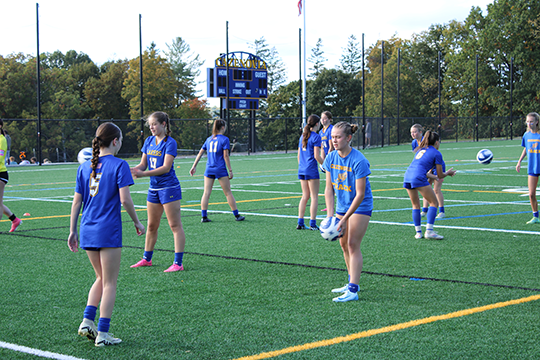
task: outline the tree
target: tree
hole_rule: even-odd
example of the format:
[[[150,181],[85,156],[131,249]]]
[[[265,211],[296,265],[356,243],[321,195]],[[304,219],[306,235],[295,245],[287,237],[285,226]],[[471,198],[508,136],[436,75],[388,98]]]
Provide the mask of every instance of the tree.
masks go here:
[[[341,66],[340,69],[347,73],[350,73],[356,75],[362,68],[362,52],[357,41],[355,36],[351,35],[348,39],[347,47],[343,49],[344,51],[340,59]]]
[[[190,121],[185,121],[179,122],[177,131],[174,131],[173,134],[180,148],[187,149],[196,149],[203,145],[207,135],[206,129],[208,125],[208,121],[211,117],[210,110],[207,105],[207,101],[195,98],[186,100],[175,110],[174,115],[175,118],[184,119],[190,119]]]
[[[307,61],[313,64],[313,68],[309,68],[313,71],[307,76],[314,79],[318,77],[321,71],[325,69],[324,63],[328,60],[323,56],[324,52],[322,49],[322,40],[320,37],[317,42],[315,47],[311,49],[311,54]]]
[[[25,118],[23,114],[27,114],[32,117],[35,117],[36,112],[36,63],[35,58],[30,56],[21,53],[17,54],[12,54],[5,57],[0,56],[0,118]]]
[[[247,45],[254,50],[254,54],[263,60],[267,65],[267,73],[268,79],[267,83],[268,89],[268,93],[270,94],[286,82],[287,76],[287,69],[281,57],[275,47],[270,48],[263,36],[259,39]]]
[[[362,91],[362,84],[360,79],[356,79],[354,75],[346,73],[341,70],[331,69],[323,69],[315,80],[306,85],[308,101],[307,106],[309,113],[314,113],[319,114],[328,109],[334,116],[351,116],[360,103]]]
[[[190,53],[190,46],[181,37],[177,37],[173,41],[171,45],[167,44],[169,51],[165,53],[172,68],[174,74],[178,83],[175,95],[178,106],[184,100],[196,97],[196,83],[195,78],[200,75],[200,68],[205,62],[199,59],[199,55],[197,54]]]

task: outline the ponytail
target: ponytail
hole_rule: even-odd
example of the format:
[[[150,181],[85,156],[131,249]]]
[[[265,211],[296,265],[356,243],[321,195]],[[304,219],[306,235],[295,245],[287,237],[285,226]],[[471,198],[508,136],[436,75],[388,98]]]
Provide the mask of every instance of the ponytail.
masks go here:
[[[429,146],[433,146],[436,142],[440,140],[439,134],[436,132],[429,130],[427,131],[426,131],[422,140],[418,147],[418,149],[423,148],[425,148]]]
[[[319,123],[320,119],[320,117],[314,114],[313,114],[308,117],[307,121],[307,125],[304,127],[302,137],[303,135],[302,146],[303,148],[307,148],[308,141],[313,127],[314,127]]]
[[[122,135],[120,128],[116,125],[110,122],[108,122],[100,125],[96,131],[96,135],[92,142],[92,153],[91,166],[90,166],[92,170],[91,177],[95,179],[96,174],[96,170],[98,166],[99,160],[100,149],[103,148],[109,147],[111,143],[115,138],[120,139]]]

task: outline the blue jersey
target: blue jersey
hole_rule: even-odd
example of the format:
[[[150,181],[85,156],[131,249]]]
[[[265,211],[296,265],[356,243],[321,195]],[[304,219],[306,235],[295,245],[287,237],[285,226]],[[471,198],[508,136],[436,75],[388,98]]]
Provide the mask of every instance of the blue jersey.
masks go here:
[[[528,174],[533,175],[540,175],[540,133],[526,132],[522,138],[522,142],[521,146],[526,148],[528,161]]]
[[[335,193],[337,197],[337,201],[336,212],[344,214],[348,211],[356,195],[356,180],[365,177],[366,181],[364,199],[355,212],[367,212],[373,210],[373,199],[370,184],[368,177],[371,174],[369,162],[362,153],[352,147],[350,152],[344,159],[339,155],[338,151],[332,151],[325,159],[323,166],[326,172],[330,172],[332,184]]]
[[[202,147],[207,153],[207,162],[206,167],[205,176],[212,175],[220,175],[225,174],[225,177],[228,173],[225,162],[223,157],[224,151],[230,150],[230,145],[229,138],[221,134],[216,135],[218,136],[212,136],[208,137]]]
[[[325,155],[327,155],[329,151],[329,147],[331,140],[331,134],[333,127],[332,123],[325,129],[327,130],[323,129],[320,131],[321,143],[323,150],[324,148]]]
[[[164,165],[165,155],[170,155],[176,158],[177,152],[177,143],[172,137],[167,136],[158,143],[155,136],[149,136],[146,140],[141,151],[147,155],[147,161],[149,170],[154,170]],[[150,176],[150,190],[159,190],[179,186],[180,184],[174,170],[174,164],[168,173],[157,176]]]
[[[318,163],[314,155],[314,147],[321,147],[321,137],[317,133],[312,131],[308,140],[306,148],[302,148],[303,134],[300,138],[299,143],[299,151],[300,155],[298,174],[300,175],[317,176],[317,179],[319,174],[318,167]]]
[[[418,139],[413,139],[411,146],[412,144],[412,150],[414,151],[419,145],[418,141],[416,140]]]
[[[92,169],[90,167],[92,161],[87,161],[78,167],[75,192],[82,195],[83,207],[80,228],[80,244],[81,248],[93,247],[97,248],[108,247],[122,247],[122,234],[121,207],[119,189],[134,184],[129,166],[126,161],[117,158],[112,155],[108,155],[99,158],[95,179],[91,178]]]
[[[437,164],[443,166],[444,162],[443,161],[442,155],[437,149],[432,146],[428,146],[427,148],[423,148],[418,150],[406,172],[404,178],[404,183],[410,183],[414,189],[415,188],[429,185],[426,174],[430,170],[434,168]]]

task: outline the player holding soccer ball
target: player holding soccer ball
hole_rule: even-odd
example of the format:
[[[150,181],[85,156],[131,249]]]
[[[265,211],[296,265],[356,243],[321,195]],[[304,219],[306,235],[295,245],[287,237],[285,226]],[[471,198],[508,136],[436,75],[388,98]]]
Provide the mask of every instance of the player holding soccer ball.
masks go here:
[[[140,164],[130,170],[132,175],[137,178],[148,176],[151,180],[147,198],[147,208],[148,220],[144,254],[142,259],[131,267],[139,267],[152,266],[153,251],[157,241],[158,231],[162,215],[164,210],[174,238],[175,255],[173,264],[163,272],[174,272],[184,270],[182,262],[184,253],[185,241],[185,235],[181,220],[181,208],[180,201],[182,197],[180,184],[174,170],[174,159],[177,154],[177,143],[171,136],[169,115],[164,112],[154,112],[148,117],[147,122],[152,134],[146,140],[142,149],[142,156]]]
[[[353,134],[358,130],[358,125],[345,122],[340,122],[333,126],[332,135],[332,141],[335,151],[330,152],[323,163],[323,167],[326,172],[326,179],[325,198],[329,216],[334,213],[334,195],[337,197],[336,215],[340,220],[338,227],[341,236],[340,242],[349,277],[348,283],[343,287],[331,290],[334,293],[343,293],[342,295],[333,299],[334,302],[344,302],[358,300],[359,282],[363,265],[363,258],[360,247],[363,238],[366,232],[371,216],[373,208],[373,199],[368,178],[370,174],[370,164],[363,154],[350,146]]]
[[[85,250],[96,274],[96,279],[89,292],[83,320],[78,331],[79,335],[88,337],[99,347],[121,343],[120,339],[114,337],[109,333],[110,321],[116,297],[117,283],[121,260],[122,236],[121,203],[132,220],[139,235],[143,234],[145,230],[137,216],[130,193],[129,186],[134,184],[127,162],[115,157],[122,145],[122,134],[119,128],[111,122],[99,125],[92,143],[93,151],[92,159],[80,165],[77,172],[76,187],[71,210],[70,227],[68,246],[72,252],[78,252],[78,241],[77,224],[81,206],[83,210],[80,227],[80,247]],[[98,305],[100,308],[100,315],[97,329],[94,322]]]
[[[452,168],[447,171],[443,171],[443,160],[442,155],[439,151],[440,139],[437,133],[428,130],[417,148],[415,157],[405,173],[404,184],[412,203],[412,215],[416,231],[415,238],[422,239],[421,216],[420,200],[418,194],[419,192],[430,205],[427,214],[427,223],[425,237],[429,239],[443,239],[443,236],[436,233],[433,229],[433,225],[437,214],[438,200],[427,178],[435,178],[435,176],[428,172],[435,167],[437,171],[437,178],[442,179],[447,176],[454,176],[455,172]]]
[[[536,191],[538,183],[538,177],[540,174],[540,134],[538,134],[540,115],[534,112],[528,114],[526,118],[527,131],[522,138],[522,146],[524,148],[516,166],[516,171],[520,173],[521,163],[525,156],[528,156],[528,185],[530,202],[533,214],[533,218],[526,224],[531,224],[540,223],[539,217],[538,204],[536,196]]]

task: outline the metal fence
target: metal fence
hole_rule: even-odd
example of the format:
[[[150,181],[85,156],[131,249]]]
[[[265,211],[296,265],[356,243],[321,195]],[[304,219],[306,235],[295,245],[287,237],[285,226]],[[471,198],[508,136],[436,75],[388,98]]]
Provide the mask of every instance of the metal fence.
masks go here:
[[[431,129],[439,132],[443,141],[469,141],[503,139],[510,139],[521,136],[526,129],[522,120],[511,122],[510,117],[465,117],[399,118],[393,118],[367,117],[365,121],[371,123],[370,147],[379,147],[410,143],[410,127],[417,122],[426,130]],[[284,151],[282,152],[296,151],[302,131],[300,118],[230,118],[227,135],[230,140],[232,153],[246,153]],[[41,159],[53,162],[70,162],[77,161],[77,154],[83,147],[90,147],[96,128],[105,120],[57,120],[47,119],[41,121]],[[177,142],[180,155],[196,155],[205,140],[211,134],[213,119],[171,119],[172,136]],[[11,137],[11,154],[19,163],[25,156],[28,160],[32,157],[39,158],[38,153],[37,120],[3,119],[8,133]],[[111,119],[121,128],[124,137],[123,146],[118,155],[124,158],[138,158],[144,139],[151,134],[141,120]],[[361,117],[335,117],[333,122],[345,121],[359,125],[359,132],[353,136],[352,146],[362,150],[367,144],[365,135],[364,120]]]

